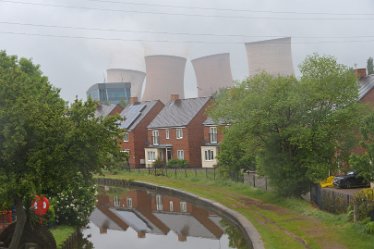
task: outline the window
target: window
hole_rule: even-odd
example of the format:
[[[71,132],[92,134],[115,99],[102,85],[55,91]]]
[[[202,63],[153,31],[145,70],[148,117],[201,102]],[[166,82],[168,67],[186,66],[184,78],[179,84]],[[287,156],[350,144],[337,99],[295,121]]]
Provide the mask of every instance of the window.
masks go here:
[[[132,206],[132,198],[127,198],[127,208],[132,208],[133,204]]]
[[[205,161],[212,161],[214,158],[214,151],[212,150],[205,150]]]
[[[169,204],[169,211],[172,212],[174,211],[173,205],[173,201],[170,201]]]
[[[182,139],[183,137],[183,132],[182,128],[177,128],[176,131],[176,138],[178,139]]]
[[[183,201],[181,202],[180,203],[180,211],[183,212],[187,212],[187,203]]]
[[[165,132],[165,137],[166,139],[170,139],[170,133],[169,129],[166,129]]]
[[[113,202],[115,208],[119,208],[120,207],[120,203],[119,199],[117,195],[115,195],[113,200],[114,204]]]
[[[157,211],[162,211],[163,209],[162,196],[158,194],[156,196],[156,207]]]
[[[159,131],[157,130],[153,130],[152,133],[152,137],[153,145],[159,145]]]
[[[147,154],[147,158],[148,156],[147,160],[150,161],[155,161],[156,159],[156,155],[155,151],[148,151]]]
[[[128,132],[125,132],[123,140],[124,142],[128,142],[129,136]]]
[[[217,127],[210,127],[210,134],[209,132],[210,138],[210,143],[215,144],[217,143]]]
[[[177,150],[177,158],[180,160],[184,160],[184,150]]]

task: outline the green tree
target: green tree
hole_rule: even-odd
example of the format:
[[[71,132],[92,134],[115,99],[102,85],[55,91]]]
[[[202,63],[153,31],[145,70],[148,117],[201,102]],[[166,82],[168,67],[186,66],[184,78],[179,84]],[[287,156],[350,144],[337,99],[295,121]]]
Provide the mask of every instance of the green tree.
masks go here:
[[[257,168],[269,176],[271,183],[280,194],[298,196],[307,191],[310,183],[324,178],[334,169],[347,153],[354,143],[354,128],[358,121],[356,113],[357,107],[357,89],[354,76],[345,66],[337,64],[333,57],[308,56],[300,68],[302,75],[300,81],[292,76],[272,76],[265,73],[250,78],[240,84],[237,88],[233,88],[218,96],[211,114],[216,119],[222,118],[231,122],[233,128],[242,130],[244,134],[237,132],[236,139],[231,138],[223,142],[222,149],[236,146],[235,141],[242,141],[240,147],[250,156],[256,158]],[[226,152],[221,151],[220,159]]]
[[[369,57],[367,61],[367,71],[369,75],[372,74],[374,74],[374,69],[373,58],[371,57]]]
[[[117,117],[96,118],[94,114],[96,103],[91,101],[85,103],[77,100],[69,107],[59,96],[59,90],[53,87],[37,66],[29,60],[23,58],[19,59],[15,56],[9,56],[2,50],[0,56],[0,197],[3,206],[16,205],[17,223],[15,232],[9,248],[18,249],[21,240],[24,227],[29,218],[31,201],[36,194],[46,194],[50,196],[58,193],[68,186],[75,184],[74,178],[79,172],[84,178],[85,182],[92,183],[92,174],[120,158],[118,142],[122,135],[117,123]]]
[[[359,143],[364,151],[362,154],[353,154],[350,159],[350,165],[359,172],[359,174],[369,181],[374,181],[374,114],[370,113],[366,118],[363,123],[361,130],[361,135],[362,139]]]

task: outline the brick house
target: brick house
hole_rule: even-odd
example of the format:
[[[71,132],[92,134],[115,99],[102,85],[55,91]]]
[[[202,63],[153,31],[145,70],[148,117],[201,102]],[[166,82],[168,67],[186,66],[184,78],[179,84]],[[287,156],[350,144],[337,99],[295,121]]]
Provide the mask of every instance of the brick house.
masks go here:
[[[203,168],[212,168],[216,166],[218,162],[216,158],[219,151],[220,144],[223,140],[224,134],[224,129],[229,125],[225,123],[220,121],[218,123],[213,121],[209,116],[203,123],[204,127],[204,143],[201,147],[201,160]]]
[[[201,147],[204,138],[203,129],[203,122],[207,119],[206,110],[210,102],[210,97],[204,97],[185,99],[179,99],[179,95],[171,95],[171,101],[165,105],[165,106],[159,114],[148,126],[148,145],[145,149],[145,153],[146,167],[152,167],[155,160],[158,159],[166,163],[172,159],[176,159],[187,160],[189,167],[201,167]]]
[[[364,69],[355,69],[356,77],[358,77],[359,91],[359,100],[360,102],[368,104],[374,106],[374,75],[366,75],[366,71],[365,67]]]
[[[136,97],[131,97],[130,103],[120,114],[120,116],[125,119],[121,123],[120,127],[126,130],[122,143],[122,151],[129,153],[129,166],[132,168],[138,168],[145,167],[145,155],[144,149],[147,143],[147,127],[153,119],[154,119],[164,106],[164,105],[160,100],[149,101],[138,103]]]

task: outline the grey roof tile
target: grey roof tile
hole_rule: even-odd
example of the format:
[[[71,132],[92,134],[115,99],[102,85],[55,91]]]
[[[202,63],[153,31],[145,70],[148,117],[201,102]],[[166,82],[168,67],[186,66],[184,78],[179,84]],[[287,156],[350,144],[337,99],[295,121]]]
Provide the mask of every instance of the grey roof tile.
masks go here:
[[[108,116],[111,111],[116,107],[116,104],[108,104],[110,105],[104,104],[99,104],[96,109],[95,113],[95,117],[104,117]]]
[[[153,128],[174,127],[178,127],[187,126],[196,115],[204,106],[210,99],[210,97],[198,97],[200,98],[181,99],[167,103],[156,118],[151,122],[148,128],[152,129]]]
[[[361,100],[370,90],[374,88],[374,75],[369,75],[359,80],[359,82],[358,82],[360,86],[359,91],[359,100]]]

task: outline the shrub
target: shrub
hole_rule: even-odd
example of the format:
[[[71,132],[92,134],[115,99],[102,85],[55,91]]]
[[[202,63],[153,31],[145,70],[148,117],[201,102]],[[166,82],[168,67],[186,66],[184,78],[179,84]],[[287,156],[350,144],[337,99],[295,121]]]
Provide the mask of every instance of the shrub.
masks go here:
[[[357,220],[363,220],[369,217],[369,213],[373,212],[374,208],[374,189],[365,189],[360,191],[355,194],[354,203],[355,212],[357,217]]]
[[[168,161],[168,167],[175,168],[186,168],[188,164],[189,163],[185,160],[177,159],[173,159]]]
[[[84,182],[82,175],[77,175],[74,179],[74,185],[67,186],[62,192],[58,193],[56,197],[53,198],[53,206],[55,207],[56,223],[77,226],[82,226],[87,224],[89,216],[93,210],[95,205],[96,199],[96,186]]]

